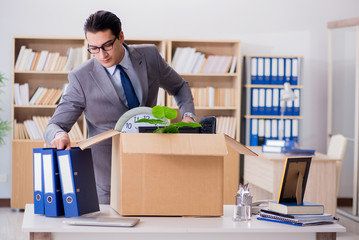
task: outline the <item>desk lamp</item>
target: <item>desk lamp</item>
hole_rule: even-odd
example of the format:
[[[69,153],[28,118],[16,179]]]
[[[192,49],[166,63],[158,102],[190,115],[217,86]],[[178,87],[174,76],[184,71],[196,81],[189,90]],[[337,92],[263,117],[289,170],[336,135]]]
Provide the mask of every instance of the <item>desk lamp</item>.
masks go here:
[[[293,91],[292,92],[291,87],[289,83],[287,81],[285,84],[284,82],[284,87],[280,97],[281,113],[281,117],[279,129],[279,140],[283,140],[284,130],[284,121],[283,117],[287,106],[287,101],[292,101],[296,99],[297,97]]]

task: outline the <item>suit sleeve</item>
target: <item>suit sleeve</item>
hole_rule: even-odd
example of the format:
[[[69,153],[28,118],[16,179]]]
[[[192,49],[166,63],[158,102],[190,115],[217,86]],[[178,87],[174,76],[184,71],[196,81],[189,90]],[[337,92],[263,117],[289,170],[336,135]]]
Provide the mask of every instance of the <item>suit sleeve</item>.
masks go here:
[[[53,139],[58,132],[62,131],[69,132],[79,117],[82,113],[85,107],[85,99],[83,91],[74,73],[69,73],[69,84],[66,89],[66,91],[63,96],[61,100],[47,126],[44,133],[44,139],[49,145]]]

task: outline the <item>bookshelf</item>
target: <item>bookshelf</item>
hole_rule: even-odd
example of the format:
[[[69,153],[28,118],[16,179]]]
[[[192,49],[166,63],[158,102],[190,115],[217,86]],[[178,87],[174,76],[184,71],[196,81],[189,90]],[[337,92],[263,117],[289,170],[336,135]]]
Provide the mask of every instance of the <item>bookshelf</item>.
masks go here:
[[[245,124],[242,126],[245,133],[242,137],[242,141],[249,146],[259,146],[263,145],[266,139],[279,139],[282,135],[284,140],[294,140],[299,142],[299,131],[302,117],[301,115],[301,99],[303,87],[303,83],[301,75],[302,56],[263,55],[244,55],[244,73],[246,82],[243,89],[243,104],[244,112],[243,116]],[[290,83],[291,90],[296,94],[296,99],[292,101],[287,101],[286,106],[280,99],[283,92],[284,83]],[[282,122],[282,110],[285,110],[283,116]]]
[[[224,132],[239,141],[240,137],[240,123],[241,75],[240,48],[240,41],[212,40],[191,40],[176,39],[167,41],[167,61],[189,84],[193,92],[197,120],[207,116],[215,116],[217,119],[217,132]],[[228,147],[229,152],[224,161],[224,204],[235,204],[234,197],[234,193],[238,190],[239,178],[239,156],[234,149]],[[176,51],[186,49],[184,56],[179,58],[181,64],[176,63]],[[171,96],[167,95],[167,106],[177,109]],[[195,56],[202,54],[203,61],[199,62],[200,66],[193,64]],[[210,61],[212,61],[212,67],[207,68],[203,67]],[[178,114],[176,121],[180,121],[180,114]],[[223,67],[215,68],[218,64]],[[213,62],[213,56],[217,57]],[[230,56],[230,60],[226,59]],[[209,60],[211,56],[212,60]]]
[[[43,129],[46,125],[49,117],[53,115],[59,99],[50,101],[50,97],[55,98],[55,88],[57,93],[61,97],[60,91],[68,81],[67,76],[68,72],[74,67],[89,58],[89,56],[86,51],[85,39],[81,38],[30,37],[24,37],[21,36],[13,38],[13,88],[12,115],[13,122],[12,139],[12,185],[11,208],[18,209],[24,209],[26,203],[33,203],[33,170],[32,149],[47,146],[43,138]],[[73,127],[70,135],[71,141],[76,142],[81,140],[85,137],[86,129],[84,118],[81,116],[77,123],[77,130],[76,135],[72,135],[75,131]],[[34,104],[30,104],[30,100],[39,87],[54,90],[47,94],[47,101],[45,101],[46,97],[42,98],[41,103]],[[25,131],[25,122],[32,122],[36,127],[39,131],[37,137],[30,137],[30,128],[35,132],[33,124]],[[39,59],[44,50],[47,54],[48,63],[44,60],[42,69],[40,67],[41,60],[36,61],[36,54]],[[56,63],[60,64],[60,56],[68,58],[63,60],[62,68],[56,67]],[[29,52],[26,58],[24,54],[24,49]],[[17,91],[17,86],[20,86],[21,91]],[[50,54],[53,62],[50,65]],[[20,97],[23,101],[15,101]],[[32,60],[31,53],[33,54]]]
[[[240,115],[241,74],[240,55],[240,41],[212,40],[205,41],[201,40],[187,40],[177,39],[175,40],[169,40],[167,46],[167,62],[190,84],[194,98],[196,114],[198,120],[206,116],[217,116],[217,132],[224,132],[239,141]],[[167,95],[167,105],[174,108],[176,107],[172,97]]]

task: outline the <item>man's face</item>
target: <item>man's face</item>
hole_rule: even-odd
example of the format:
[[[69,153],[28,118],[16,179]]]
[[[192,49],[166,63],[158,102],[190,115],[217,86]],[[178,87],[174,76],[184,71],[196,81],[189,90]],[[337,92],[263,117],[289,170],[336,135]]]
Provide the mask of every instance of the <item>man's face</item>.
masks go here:
[[[122,44],[124,40],[123,33],[121,30],[119,38],[118,40],[112,33],[110,29],[107,30],[94,33],[92,32],[87,32],[86,35],[88,43],[88,47],[91,48],[102,47],[106,48],[105,46],[109,47],[113,43],[112,49],[107,51],[100,48],[98,53],[94,54],[95,58],[105,67],[110,67],[119,64],[124,56],[124,49]]]

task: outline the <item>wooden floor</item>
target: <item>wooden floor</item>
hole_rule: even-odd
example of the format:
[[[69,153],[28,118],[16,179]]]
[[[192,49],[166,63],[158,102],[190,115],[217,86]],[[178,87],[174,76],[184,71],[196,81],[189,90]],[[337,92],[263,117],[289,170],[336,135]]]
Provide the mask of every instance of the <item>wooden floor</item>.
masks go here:
[[[29,236],[21,231],[21,228],[24,212],[14,211],[7,207],[0,207],[0,240],[28,240]],[[347,228],[347,233],[338,233],[337,239],[342,240],[359,240],[359,223],[350,220],[342,216],[337,216],[341,219],[339,223]]]

